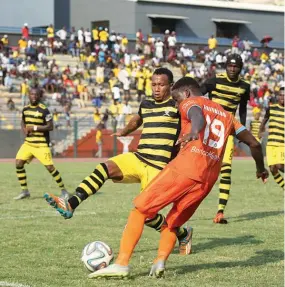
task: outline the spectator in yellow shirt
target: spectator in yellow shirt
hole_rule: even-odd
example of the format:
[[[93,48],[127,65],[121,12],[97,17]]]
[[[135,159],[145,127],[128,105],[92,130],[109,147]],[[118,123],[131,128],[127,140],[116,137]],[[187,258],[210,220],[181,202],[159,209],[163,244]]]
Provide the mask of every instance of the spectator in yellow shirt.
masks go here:
[[[93,42],[94,41],[96,43],[98,43],[99,39],[99,34],[98,27],[95,27],[92,31]]]
[[[9,40],[7,35],[4,35],[4,36],[1,40],[4,46],[4,47],[9,46]]]
[[[124,54],[127,50],[128,48],[128,40],[126,36],[124,35],[121,41],[121,49]]]
[[[106,43],[108,39],[109,35],[108,33],[108,29],[106,27],[105,29],[100,31],[99,33],[99,37],[101,42]]]
[[[211,35],[211,36],[208,40],[208,44],[209,50],[213,50],[217,48],[218,41],[217,40],[214,36],[215,35]]]
[[[29,86],[28,86],[27,82],[28,82],[26,78],[21,84],[20,87],[20,91],[22,103],[22,107],[24,107],[28,101]]]
[[[52,24],[51,23],[47,29],[46,29],[48,41],[51,45],[52,49],[53,48],[54,36],[54,28]]]
[[[21,54],[24,54],[25,52],[26,47],[27,49],[27,42],[25,38],[23,36],[18,42],[19,50]]]
[[[102,124],[99,124],[97,127],[96,137],[96,141],[98,148],[98,150],[95,156],[99,158],[102,158],[102,144],[103,146],[102,139]]]
[[[142,95],[144,94],[144,84],[145,80],[142,74],[138,79],[137,84],[137,90],[138,98],[138,102],[141,102]]]

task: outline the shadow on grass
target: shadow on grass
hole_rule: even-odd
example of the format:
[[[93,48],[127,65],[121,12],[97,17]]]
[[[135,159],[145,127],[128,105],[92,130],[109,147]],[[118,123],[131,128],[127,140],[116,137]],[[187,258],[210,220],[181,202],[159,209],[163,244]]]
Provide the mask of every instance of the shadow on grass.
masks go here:
[[[284,213],[284,211],[279,210],[277,211],[268,211],[256,212],[252,212],[245,214],[240,215],[236,217],[232,217],[232,219],[235,219],[234,222],[238,222],[254,220],[263,218],[272,216],[283,215]]]
[[[243,236],[231,238],[209,238],[209,241],[208,241],[204,243],[198,243],[193,245],[193,247],[194,253],[198,253],[204,250],[214,249],[214,248],[218,247],[222,247],[234,245],[249,245],[247,244],[253,245],[257,245],[263,243],[263,241],[257,239],[256,240],[254,236],[250,235],[245,235],[247,236]]]
[[[211,263],[192,265],[187,265],[178,266],[167,268],[167,270],[172,270],[179,274],[185,274],[185,273],[211,269],[219,269],[239,267],[250,267],[254,266],[255,267],[264,265],[269,263],[273,263],[281,261],[284,259],[284,254],[283,250],[264,250],[260,251],[257,251],[255,255],[243,261],[228,261]]]
[[[209,241],[202,243],[197,243],[196,245],[194,240],[193,246],[193,250],[194,254],[196,254],[205,250],[213,249],[219,247],[223,247],[237,245],[257,245],[263,243],[263,241],[257,239],[252,235],[248,235],[244,236],[229,238],[207,238]],[[151,248],[149,249],[144,249],[138,251],[141,252],[157,251],[157,248]],[[176,247],[173,253],[175,254],[179,253],[179,251]]]
[[[277,216],[281,214],[284,214],[284,211],[278,210],[280,211],[267,211],[255,212],[251,212],[246,214],[242,214],[234,217],[229,217],[225,215],[226,219],[231,223],[246,221],[254,220],[268,217],[273,216]],[[214,219],[212,218],[197,218],[193,219],[189,219],[191,220],[187,223],[191,226],[191,222],[198,221],[211,221]]]

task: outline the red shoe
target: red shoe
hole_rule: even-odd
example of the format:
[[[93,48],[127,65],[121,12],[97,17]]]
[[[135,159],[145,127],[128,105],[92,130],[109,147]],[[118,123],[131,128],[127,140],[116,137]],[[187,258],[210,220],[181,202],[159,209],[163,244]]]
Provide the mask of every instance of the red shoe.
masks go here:
[[[222,212],[218,212],[213,220],[214,223],[219,224],[226,224],[229,222],[224,218],[224,214]]]

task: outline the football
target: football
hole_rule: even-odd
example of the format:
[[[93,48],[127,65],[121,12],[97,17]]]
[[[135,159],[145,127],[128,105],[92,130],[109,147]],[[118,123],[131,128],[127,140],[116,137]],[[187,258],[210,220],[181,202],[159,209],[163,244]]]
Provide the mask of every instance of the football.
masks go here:
[[[114,256],[112,249],[105,243],[100,241],[95,241],[90,243],[85,246],[82,252],[81,260],[84,264],[84,265],[90,272],[94,272],[100,269],[104,268],[108,266],[112,260]]]

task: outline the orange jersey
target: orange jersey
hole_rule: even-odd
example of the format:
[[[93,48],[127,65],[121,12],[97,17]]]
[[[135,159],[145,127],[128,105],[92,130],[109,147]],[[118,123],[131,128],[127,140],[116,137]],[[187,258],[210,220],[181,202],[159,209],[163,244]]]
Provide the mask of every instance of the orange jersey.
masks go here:
[[[228,136],[234,133],[238,134],[246,128],[235,119],[233,115],[226,111],[218,104],[203,97],[193,97],[184,100],[180,105],[179,109],[181,116],[181,133],[182,135],[190,133],[191,129],[191,121],[188,119],[187,114],[190,108],[197,105],[201,109],[206,121],[205,127],[199,132],[199,139],[188,143],[179,153],[177,156],[168,166],[179,173],[184,175],[191,179],[201,182],[206,182],[214,184],[218,177]]]

